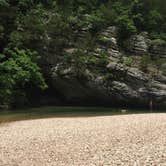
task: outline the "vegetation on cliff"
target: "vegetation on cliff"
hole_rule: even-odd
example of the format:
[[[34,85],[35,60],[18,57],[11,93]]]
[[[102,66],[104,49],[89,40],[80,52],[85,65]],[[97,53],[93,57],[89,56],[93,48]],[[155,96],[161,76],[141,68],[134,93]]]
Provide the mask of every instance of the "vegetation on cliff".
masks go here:
[[[100,57],[94,53],[93,49],[95,48],[96,40],[96,34],[109,26],[114,25],[118,27],[118,35],[119,45],[123,48],[123,41],[131,35],[144,31],[148,31],[150,35],[151,39],[155,39],[153,43],[158,42],[158,45],[165,43],[166,37],[166,14],[165,12],[166,0],[90,0],[45,0],[0,0],[0,104],[8,104],[27,103],[29,94],[34,87],[44,89],[47,87],[40,69],[44,64],[51,65],[45,59],[50,55],[55,55],[55,60],[73,64],[78,75],[92,64],[97,68],[95,69],[102,68],[103,63],[104,65],[107,60],[105,52],[99,52]],[[64,49],[73,47],[76,48],[71,57],[65,56]],[[129,66],[131,66],[132,60],[128,58],[125,63]],[[142,68],[146,68],[145,63],[149,62],[142,62]],[[37,59],[39,54],[42,59]]]

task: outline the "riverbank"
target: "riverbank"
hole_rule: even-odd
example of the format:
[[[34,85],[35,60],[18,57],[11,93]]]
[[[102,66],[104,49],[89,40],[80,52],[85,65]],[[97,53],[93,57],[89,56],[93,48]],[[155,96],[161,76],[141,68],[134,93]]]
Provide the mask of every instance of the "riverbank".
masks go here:
[[[129,114],[133,114],[148,113],[152,112],[150,110],[140,109],[126,109],[125,108],[125,112],[121,110],[124,110],[123,108],[119,108],[103,107],[75,107],[71,106],[61,107],[63,106],[57,107],[53,106],[51,107],[41,107],[31,108],[12,110],[8,110],[0,111],[0,123],[7,122],[17,121],[35,119],[51,118],[58,117],[86,117],[105,116],[118,115]],[[159,113],[161,113],[165,111],[163,110],[154,110],[154,112]]]

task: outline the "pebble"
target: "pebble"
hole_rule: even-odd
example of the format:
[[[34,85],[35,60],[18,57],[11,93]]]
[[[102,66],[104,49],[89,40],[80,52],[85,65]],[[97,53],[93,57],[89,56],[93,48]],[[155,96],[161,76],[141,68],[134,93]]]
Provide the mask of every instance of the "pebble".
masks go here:
[[[29,165],[38,166],[80,166],[115,166],[119,165],[130,166],[166,166],[166,114],[162,113],[158,114],[152,113],[150,114],[124,115],[110,116],[66,118],[57,118],[30,120],[7,123],[0,125],[0,166],[11,166],[15,165],[20,166],[31,166]]]

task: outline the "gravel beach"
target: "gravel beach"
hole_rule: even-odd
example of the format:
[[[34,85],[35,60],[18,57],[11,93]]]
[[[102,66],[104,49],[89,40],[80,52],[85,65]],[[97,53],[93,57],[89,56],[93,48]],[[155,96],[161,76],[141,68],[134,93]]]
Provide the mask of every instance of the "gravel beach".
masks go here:
[[[139,114],[127,115],[109,116],[89,117],[55,118],[20,121],[2,124],[0,126],[0,166],[115,166],[120,165],[129,166],[166,166],[166,114],[160,114]]]

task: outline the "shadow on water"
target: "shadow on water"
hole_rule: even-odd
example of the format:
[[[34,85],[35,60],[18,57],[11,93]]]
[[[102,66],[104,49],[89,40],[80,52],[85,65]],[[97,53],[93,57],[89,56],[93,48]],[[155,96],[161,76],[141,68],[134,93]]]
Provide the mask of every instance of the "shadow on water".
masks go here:
[[[162,113],[162,111],[155,111],[151,112],[146,110],[127,110],[127,113],[122,113],[120,108],[111,108],[105,107],[107,108],[99,107],[42,107],[40,108],[34,108],[21,110],[3,111],[0,112],[0,123],[4,123],[14,121],[26,120],[35,119],[49,118],[53,118],[60,117],[58,118],[65,117],[86,117],[105,116],[122,115],[131,114],[150,113]]]

